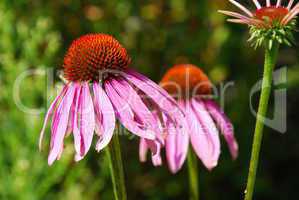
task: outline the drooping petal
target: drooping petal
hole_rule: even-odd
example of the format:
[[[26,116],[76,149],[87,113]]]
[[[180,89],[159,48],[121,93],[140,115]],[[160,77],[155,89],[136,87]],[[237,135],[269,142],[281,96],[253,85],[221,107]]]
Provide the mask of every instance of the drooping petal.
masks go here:
[[[218,132],[216,127],[212,119],[209,114],[206,110],[201,102],[197,102],[193,98],[190,102],[186,102],[187,121],[189,125],[191,143],[195,152],[202,161],[205,166],[210,170],[216,166],[218,162],[218,160],[220,153],[220,142]]]
[[[70,111],[69,120],[66,133],[66,137],[68,137],[73,131],[74,121],[76,106],[76,99],[77,93],[75,90],[75,94],[73,102],[71,106]]]
[[[145,139],[146,144],[151,151],[152,162],[154,166],[158,166],[162,165],[162,161],[160,153],[161,149],[161,143],[157,140],[151,140]]]
[[[111,83],[117,92],[129,105],[129,106],[142,122],[142,124],[145,124],[146,130],[147,128],[150,132],[154,132],[156,137],[160,137],[161,133],[160,126],[159,128],[159,123],[152,112],[149,109],[142,100],[141,98],[131,85],[127,82],[127,80],[120,78],[112,80],[111,79]],[[160,140],[162,140],[161,137]]]
[[[80,111],[81,118],[80,125],[80,130],[84,143],[84,150],[81,155],[86,155],[91,145],[95,127],[95,116],[92,98],[90,92],[89,86],[88,83],[84,83],[82,89],[82,93]]]
[[[147,154],[149,149],[151,150],[152,162],[154,166],[158,166],[162,165],[162,161],[160,152],[161,150],[161,143],[158,141],[154,140],[150,140],[143,138],[140,139],[139,148],[139,158],[141,162],[146,162],[147,158]]]
[[[122,124],[131,132],[141,137],[143,137],[147,139],[155,139],[155,133],[148,130],[145,126],[145,124],[142,124],[140,120],[137,115],[133,112],[129,105],[117,92],[113,87],[110,81],[111,80],[109,80],[105,81],[105,90],[113,106],[116,113],[116,115]]]
[[[168,134],[165,140],[166,140],[165,145],[166,157],[168,164],[168,166],[170,170],[172,173],[176,173],[181,167],[177,161],[176,146],[176,133],[174,132],[168,131]]]
[[[131,70],[130,69],[125,77],[128,81],[129,81],[137,88],[150,98],[150,99],[153,103],[159,107],[158,109],[164,114],[171,118],[171,119],[174,123],[174,125],[183,131],[185,130],[186,125],[185,116],[183,112],[175,101],[165,90],[161,88],[156,84],[144,76],[135,72]]]
[[[108,145],[113,135],[113,134],[115,127],[115,115],[113,107],[108,97],[105,92],[99,84],[100,83],[94,83],[93,85],[94,97],[94,103],[95,107],[96,119],[98,125],[98,129],[96,129],[96,131],[99,137],[99,139],[96,146],[96,150],[99,151],[101,150]]]
[[[189,141],[188,136],[187,134],[175,133],[169,133],[169,135],[167,135],[165,144],[166,152],[166,156],[168,163],[169,168],[172,173],[177,173],[182,167],[185,161],[187,154],[188,147]]]
[[[57,160],[60,160],[61,157],[64,149],[64,147],[63,145],[57,157]]]
[[[77,112],[75,113],[74,122],[74,135],[75,145],[77,153],[75,160],[78,161],[82,159],[85,156],[89,149],[91,145],[94,132],[95,128],[95,117],[93,103],[89,88],[89,86],[87,82],[83,83],[82,83],[80,92],[76,107],[77,107]]]
[[[155,142],[155,146],[157,149],[156,153],[152,153],[152,161],[153,165],[157,167],[157,166],[161,166],[162,164],[161,151],[161,143],[157,141],[154,141]],[[153,142],[152,140],[148,140],[151,142]]]
[[[76,84],[75,93],[75,102],[74,104],[75,106],[73,118],[73,129],[74,145],[76,153],[76,157],[75,160],[79,160],[81,153],[82,140],[81,138],[79,124],[78,125],[79,118],[79,114],[78,116],[79,110],[80,99],[82,87],[80,84]]]
[[[159,92],[164,95],[164,97],[168,99],[168,100],[174,104],[176,104],[176,101],[170,96],[169,95],[165,90],[161,89],[161,87],[151,80],[145,76],[131,69],[130,68],[127,72],[126,77],[127,78],[131,81],[133,82],[137,82],[137,84],[143,85],[143,83],[145,83],[155,89]]]
[[[153,110],[152,112],[153,116],[155,119],[157,123],[157,130],[160,132],[156,135],[156,139],[163,147],[164,143],[164,129],[161,119],[162,116],[160,116],[160,113],[162,113],[157,110]]]
[[[163,117],[165,121],[167,135],[165,141],[166,139],[165,146],[166,152],[166,156],[168,163],[169,168],[172,173],[175,173],[179,171],[182,167],[186,159],[188,151],[189,141],[189,136],[187,132],[189,132],[187,130],[182,132],[178,131],[178,129],[176,129],[171,121],[167,121],[166,117],[165,116]]]
[[[220,129],[225,139],[228,144],[230,150],[231,156],[232,154],[233,159],[236,159],[238,155],[238,144],[234,136],[233,126],[229,119],[228,119],[224,113],[220,108],[214,101],[210,100],[205,100],[204,102],[207,109],[215,121],[217,125]]]
[[[45,130],[48,122],[52,115],[53,115],[53,111],[56,109],[57,105],[59,102],[64,96],[65,95],[68,88],[68,85],[65,85],[60,93],[54,100],[50,106],[45,117],[44,123],[40,134],[39,141],[39,150],[43,149],[42,148],[42,143],[44,135]]]
[[[54,114],[51,131],[52,131],[51,135],[51,139],[50,152],[48,158],[48,164],[51,165],[57,158],[61,153],[63,146],[63,141],[67,128],[69,118],[69,114],[70,108],[73,102],[75,90],[75,86],[74,85],[70,85],[67,90],[65,95],[61,101],[57,109]]]
[[[145,139],[143,138],[141,138],[139,144],[139,160],[142,162],[146,162],[147,158],[147,153],[149,148],[148,147]]]

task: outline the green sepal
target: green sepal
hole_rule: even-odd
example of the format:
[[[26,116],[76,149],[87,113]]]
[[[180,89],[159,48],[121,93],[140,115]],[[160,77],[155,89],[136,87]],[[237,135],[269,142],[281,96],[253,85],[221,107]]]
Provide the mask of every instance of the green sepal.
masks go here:
[[[267,48],[271,49],[273,45],[273,43],[277,42],[280,44],[285,44],[291,47],[295,40],[294,41],[293,31],[295,30],[296,24],[296,19],[294,19],[288,24],[283,26],[278,23],[273,22],[273,24],[272,28],[261,28],[251,25],[249,26],[250,30],[249,32],[251,37],[247,40],[252,43],[252,45],[255,49],[263,45],[267,45]]]

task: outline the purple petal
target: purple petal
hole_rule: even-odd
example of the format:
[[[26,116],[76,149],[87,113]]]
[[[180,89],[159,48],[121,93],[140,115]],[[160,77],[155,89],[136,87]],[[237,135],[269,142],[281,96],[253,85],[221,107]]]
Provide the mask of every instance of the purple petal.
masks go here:
[[[154,166],[158,166],[162,165],[162,160],[160,155],[161,147],[161,143],[159,141],[155,140],[151,140],[145,139],[145,141],[149,149],[151,150],[152,162]]]
[[[45,117],[44,123],[40,134],[39,141],[39,149],[40,151],[42,147],[42,143],[44,135],[44,134],[46,127],[47,124],[52,115],[54,110],[56,109],[57,105],[57,104],[61,98],[63,98],[68,88],[68,85],[65,85],[60,93],[54,100],[50,106]]]
[[[92,98],[90,92],[88,83],[84,83],[83,85],[82,92],[80,111],[79,115],[81,115],[80,127],[80,131],[83,138],[84,144],[84,150],[86,150],[82,153],[85,155],[88,151],[91,145],[95,127],[95,117],[93,103]]]
[[[75,86],[74,85],[70,85],[66,92],[65,96],[63,98],[54,114],[52,126],[51,142],[50,151],[48,158],[48,164],[51,165],[57,158],[61,153],[63,146],[63,141],[66,131],[68,123],[69,113],[74,97],[75,90]]]
[[[146,139],[142,138],[141,137],[139,144],[139,160],[142,162],[146,162],[147,158],[147,153],[149,148],[148,147],[146,141]]]
[[[154,89],[158,91],[163,95],[172,103],[176,105],[176,102],[167,92],[154,82],[145,76],[131,69],[130,68],[127,72],[127,76],[126,77],[133,82],[136,81],[142,84],[142,82],[146,83],[152,87]]]
[[[203,163],[207,168],[211,170],[213,168],[217,165],[220,152],[220,144],[218,132],[216,127],[212,119],[202,103],[193,99],[186,103],[186,107],[187,119],[189,126],[191,142],[194,150]]]
[[[73,119],[73,130],[74,142],[75,152],[76,150],[76,157],[80,157],[81,156],[77,156],[81,154],[81,142],[82,142],[80,133],[80,129],[78,124],[79,118],[78,120],[79,116],[78,117],[79,110],[80,98],[81,94],[82,86],[78,84],[76,84],[75,95],[75,101],[74,106],[75,104],[75,109],[72,111],[74,112]],[[74,159],[76,160],[78,159]]]
[[[63,145],[57,157],[57,160],[60,160],[61,157],[64,149],[64,147]]]
[[[119,78],[118,80],[114,79],[115,80],[111,80],[111,83],[117,92],[129,105],[129,106],[132,110],[138,117],[141,121],[141,122],[146,128],[148,130],[151,132],[154,132],[157,137],[161,135],[161,130],[159,126],[159,121],[154,116],[154,115],[144,103],[141,98],[138,94],[133,88],[126,80]]]
[[[159,133],[160,134],[156,135],[156,139],[163,147],[164,145],[165,137],[164,139],[165,132],[161,119],[159,114],[161,113],[156,110],[153,110],[152,112],[153,116],[155,119],[157,123],[157,127],[159,131]]]
[[[169,168],[172,173],[175,173],[179,171],[182,167],[187,156],[189,141],[189,137],[187,133],[187,131],[181,132],[177,130],[171,122],[166,120],[165,122],[166,126],[166,131],[167,133],[165,145],[166,152],[166,156],[168,163]],[[164,118],[165,120],[165,115]]]
[[[66,136],[65,137],[69,136],[73,131],[74,121],[76,106],[76,100],[77,92],[75,91],[74,99],[70,109],[70,112],[68,124],[66,132]]]
[[[141,162],[146,162],[147,158],[147,153],[150,148],[152,155],[152,162],[154,166],[158,166],[162,165],[162,161],[160,152],[161,150],[161,144],[159,141],[144,139],[146,138],[142,138],[140,139],[139,148],[139,158]]]
[[[166,157],[170,171],[173,173],[175,173],[181,168],[178,165],[176,157],[176,139],[175,134],[169,134],[168,136],[167,134],[165,145]]]
[[[231,156],[232,154],[233,159],[236,159],[238,155],[238,144],[234,136],[233,126],[229,119],[226,116],[219,106],[213,101],[211,100],[205,100],[204,102],[207,109],[215,121],[217,125],[221,131],[224,136],[225,139],[228,144],[230,150]]]
[[[94,99],[95,109],[97,125],[96,131],[99,136],[99,139],[96,145],[96,150],[99,151],[101,150],[108,145],[113,135],[113,134],[115,127],[115,115],[113,107],[108,97],[105,92],[99,84],[99,83],[93,83]]]
[[[155,140],[156,141],[151,140],[147,140],[149,147],[150,145],[150,150],[152,145],[155,150],[153,151],[152,149],[152,162],[155,167],[160,166],[162,165],[161,150],[162,145],[159,141]]]
[[[91,145],[95,127],[95,117],[93,103],[91,95],[89,90],[89,86],[88,83],[84,83],[80,86],[81,90],[78,97],[79,97],[77,103],[76,107],[77,111],[75,114],[74,121],[74,134],[75,146],[77,154],[75,160],[78,161],[82,159],[85,156],[89,149]]]
[[[145,93],[155,104],[159,106],[159,110],[165,114],[172,118],[172,119],[175,123],[176,124],[174,125],[180,127],[183,131],[186,124],[186,123],[184,119],[184,114],[175,101],[169,94],[167,94],[165,90],[164,90],[156,84],[144,76],[135,72],[131,70],[130,69],[125,77],[128,80],[136,87],[141,91]]]
[[[105,84],[105,89],[110,100],[111,101],[118,118],[125,127],[131,132],[141,137],[143,137],[149,139],[155,139],[155,134],[147,129],[144,124],[143,125],[140,121],[130,107],[130,106],[117,92],[113,87],[110,81],[106,81]]]

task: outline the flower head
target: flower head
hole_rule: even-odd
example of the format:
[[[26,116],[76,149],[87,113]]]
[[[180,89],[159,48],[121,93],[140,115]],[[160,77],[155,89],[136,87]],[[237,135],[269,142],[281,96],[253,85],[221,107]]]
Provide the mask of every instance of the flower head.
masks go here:
[[[217,165],[220,152],[220,148],[219,131],[221,131],[228,144],[232,156],[235,160],[238,154],[238,145],[234,137],[233,128],[232,124],[218,105],[213,100],[206,98],[206,94],[211,94],[211,83],[208,78],[201,69],[193,65],[187,64],[189,65],[177,65],[168,70],[160,83],[163,88],[175,96],[181,109],[185,112],[187,124],[186,130],[182,133],[174,128],[167,128],[163,136],[165,143],[166,158],[171,172],[176,173],[182,166],[186,158],[190,141],[194,151],[208,169],[212,169]],[[149,145],[142,139],[140,142],[140,158],[142,162],[146,160],[146,151]],[[161,165],[161,158],[154,153],[152,159],[154,165]],[[161,127],[169,127],[162,114],[162,118],[160,121]],[[178,89],[175,92],[174,88]]]
[[[190,64],[185,64],[181,65],[177,65],[168,70],[167,72],[163,77],[160,83],[160,84],[166,91],[172,95],[177,98],[185,98],[183,99],[189,98],[193,95],[210,95],[212,92],[212,85],[210,81],[200,68]]]
[[[293,6],[295,0],[289,0],[288,4],[284,6],[282,0],[277,0],[276,4],[271,4],[271,0],[266,0],[266,5],[261,5],[258,0],[252,0],[256,7],[252,12],[241,4],[234,0],[229,0],[232,4],[239,8],[243,14],[236,12],[221,10],[219,12],[234,18],[228,19],[229,22],[242,24],[246,24],[250,26],[250,32],[251,36],[250,41],[254,41],[256,47],[261,45],[266,41],[268,41],[268,45],[272,46],[273,41],[290,45],[293,39],[292,32],[295,27],[295,19],[299,11],[299,3]]]
[[[67,83],[51,105],[46,115],[44,125],[41,132],[40,147],[48,120],[52,117],[50,150],[48,161],[50,165],[61,156],[64,145],[64,138],[72,133],[76,152],[75,160],[79,161],[85,156],[91,146],[93,137],[95,132],[98,137],[96,148],[97,152],[101,150],[110,142],[115,128],[116,118],[131,132],[145,139],[150,143],[153,142],[152,151],[154,151],[160,143],[151,141],[159,141],[158,135],[161,135],[161,129],[157,126],[158,122],[156,116],[151,110],[153,106],[171,120],[173,126],[179,129],[183,127],[182,123],[184,115],[182,111],[178,108],[177,103],[161,88],[149,79],[129,68],[130,60],[126,50],[122,47],[118,41],[111,36],[104,34],[91,34],[80,37],[72,43],[64,59],[64,73]]]
[[[127,53],[126,49],[122,47],[118,41],[110,35],[102,34],[90,34],[79,38],[72,43],[65,56],[64,61],[64,75],[67,80],[72,81],[98,81],[99,79],[100,72],[106,70],[122,70],[127,69],[131,61],[131,59]]]

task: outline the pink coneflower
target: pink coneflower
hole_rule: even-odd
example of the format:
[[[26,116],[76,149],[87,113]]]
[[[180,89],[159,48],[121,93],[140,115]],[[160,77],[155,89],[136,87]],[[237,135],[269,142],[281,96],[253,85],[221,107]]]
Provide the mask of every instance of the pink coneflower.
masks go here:
[[[271,4],[271,0],[266,0],[266,5],[262,6],[258,0],[252,0],[256,7],[256,11],[251,11],[236,1],[234,0],[229,0],[232,4],[239,8],[244,14],[242,14],[235,12],[220,10],[219,12],[229,16],[234,17],[234,19],[228,19],[228,21],[235,23],[247,24],[250,25],[255,26],[259,28],[270,28],[276,26],[284,26],[288,25],[291,20],[294,19],[299,12],[299,2],[293,7],[294,0],[290,0],[286,7],[282,5],[282,0],[277,0],[276,4]]]
[[[220,144],[218,131],[222,132],[229,147],[233,160],[238,156],[238,145],[234,137],[233,128],[231,123],[217,104],[212,100],[205,98],[205,96],[210,95],[212,91],[210,82],[207,76],[196,66],[188,64],[173,66],[164,76],[160,84],[168,92],[172,95],[175,96],[181,109],[185,111],[188,126],[186,130],[187,134],[181,133],[175,129],[169,128],[164,132],[166,157],[171,172],[176,173],[182,166],[187,156],[189,141],[190,141],[194,150],[197,155],[208,169],[211,169],[217,165],[218,160],[220,153]],[[147,146],[141,139],[140,144],[140,160],[145,162]],[[161,165],[161,158],[156,155],[152,157],[153,165]],[[163,127],[170,127],[161,117],[160,124],[164,123]]]
[[[145,139],[147,143],[153,147],[152,150],[154,152],[160,142],[154,142],[153,140],[159,141],[155,135],[161,135],[157,126],[158,122],[151,110],[152,105],[170,120],[175,127],[182,128],[181,122],[184,116],[183,112],[178,108],[175,100],[156,84],[144,76],[128,68],[130,60],[126,50],[120,45],[118,41],[111,36],[104,34],[89,34],[81,37],[72,43],[64,59],[64,76],[67,81],[67,83],[51,105],[46,115],[44,125],[41,132],[40,143],[40,148],[43,135],[48,121],[52,116],[50,152],[48,158],[49,166],[62,155],[64,144],[64,138],[72,132],[74,137],[74,144],[76,153],[75,160],[79,161],[86,155],[92,143],[94,131],[99,138],[96,145],[96,150],[100,151],[108,144],[112,137],[115,127],[116,118],[131,132]]]

